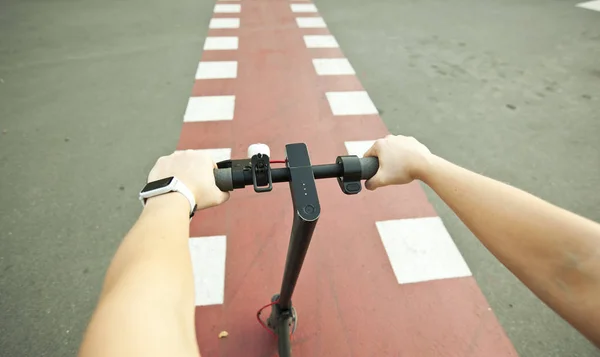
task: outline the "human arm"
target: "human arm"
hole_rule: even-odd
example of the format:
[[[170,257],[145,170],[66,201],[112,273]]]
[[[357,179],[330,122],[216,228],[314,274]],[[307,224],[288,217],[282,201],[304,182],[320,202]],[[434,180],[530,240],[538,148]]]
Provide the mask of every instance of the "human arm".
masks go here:
[[[407,183],[415,179],[420,179],[434,190],[483,244],[518,278],[544,302],[595,344],[600,347],[600,225],[596,223],[548,203],[521,190],[464,169],[430,153],[428,149],[413,138],[398,136],[389,136],[378,141],[364,156],[379,156],[380,168],[377,174],[367,182],[367,189],[374,189],[388,185]]]
[[[143,212],[118,249],[108,270],[98,305],[92,317],[79,352],[79,357],[109,356],[113,357],[150,356],[198,356],[194,323],[194,288],[191,262],[188,245],[189,233],[189,203],[181,193],[173,192],[148,199]],[[199,209],[210,207],[224,202],[229,197],[215,186],[213,172],[214,164],[211,158],[202,152],[189,150],[175,153],[169,156],[160,158],[150,173],[148,182],[175,175],[193,192]]]

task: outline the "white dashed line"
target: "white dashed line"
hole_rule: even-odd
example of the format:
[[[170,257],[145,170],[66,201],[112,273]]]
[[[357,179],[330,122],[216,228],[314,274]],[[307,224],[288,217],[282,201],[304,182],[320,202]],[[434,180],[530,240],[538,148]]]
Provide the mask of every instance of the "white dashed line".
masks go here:
[[[471,272],[439,217],[428,217],[426,218],[405,219],[377,222],[376,225],[397,280],[399,284],[414,283],[442,279],[471,276]]]
[[[228,160],[232,159],[231,158],[231,148],[216,148],[214,149],[202,149],[200,150],[206,152],[210,155],[214,162],[218,162]]]
[[[237,78],[237,61],[215,61],[213,62],[201,62],[199,63],[195,77],[197,79],[216,79]]]
[[[330,35],[304,35],[304,41],[307,48],[338,48],[339,46],[334,36]]]
[[[317,7],[313,4],[292,4],[290,5],[292,12],[297,13],[312,13],[317,12]]]
[[[207,37],[204,46],[204,50],[238,50],[238,37],[233,37],[221,36],[219,37]]]
[[[300,17],[295,19],[299,28],[326,28],[326,25],[322,17]]]
[[[241,5],[237,4],[216,4],[214,8],[214,12],[217,13],[239,13],[241,10]]]
[[[347,151],[348,155],[355,155],[362,158],[363,157],[365,152],[372,147],[375,142],[375,140],[368,140],[364,141],[347,141],[344,143]]]
[[[190,97],[188,103],[184,116],[184,122],[218,121],[225,120],[232,120],[234,116],[235,102],[235,96],[206,96],[202,97]]]
[[[195,150],[204,152],[208,153],[215,163],[217,163],[221,161],[230,160],[231,158],[231,148],[211,148],[209,149],[193,149]],[[184,150],[177,150],[180,151],[186,151]]]
[[[193,270],[195,291],[195,306],[201,306],[223,304],[224,298],[225,272],[226,250],[226,236],[213,236],[211,237],[194,237],[189,239],[189,247]]]
[[[313,64],[318,75],[354,75],[355,71],[348,60],[344,58],[333,58],[329,59],[313,59]]]
[[[576,6],[579,7],[591,10],[600,11],[600,0],[593,0],[595,1],[590,1],[582,3],[577,4]]]
[[[350,91],[348,92],[327,92],[326,96],[328,100],[333,114],[337,116],[352,115],[361,115],[378,114],[378,111],[366,91]]]
[[[224,29],[239,28],[240,24],[240,19],[238,18],[212,18],[209,24],[209,28],[212,29]]]

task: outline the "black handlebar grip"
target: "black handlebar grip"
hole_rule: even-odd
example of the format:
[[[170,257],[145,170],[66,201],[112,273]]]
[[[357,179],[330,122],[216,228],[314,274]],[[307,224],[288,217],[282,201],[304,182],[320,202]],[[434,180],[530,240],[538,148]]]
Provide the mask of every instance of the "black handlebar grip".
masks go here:
[[[217,187],[224,192],[233,191],[234,187],[233,188],[232,168],[226,168],[224,169],[214,169],[215,182]]]
[[[362,171],[361,178],[362,179],[367,180],[374,176],[377,172],[379,168],[379,164],[378,159],[377,157],[366,157],[360,159],[361,171]]]

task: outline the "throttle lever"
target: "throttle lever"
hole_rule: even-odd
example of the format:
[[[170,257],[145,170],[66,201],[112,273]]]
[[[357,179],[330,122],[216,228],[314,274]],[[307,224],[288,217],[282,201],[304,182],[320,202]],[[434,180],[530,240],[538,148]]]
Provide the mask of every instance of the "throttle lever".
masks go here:
[[[341,165],[343,174],[337,178],[340,187],[345,194],[349,195],[358,194],[362,189],[361,180],[362,174],[362,170],[360,158],[354,154],[350,156],[338,156],[335,163]]]

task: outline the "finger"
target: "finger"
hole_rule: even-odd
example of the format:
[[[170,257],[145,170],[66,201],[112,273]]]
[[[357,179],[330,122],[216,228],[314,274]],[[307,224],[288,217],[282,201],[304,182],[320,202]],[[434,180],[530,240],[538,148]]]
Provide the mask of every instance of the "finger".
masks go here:
[[[376,189],[385,185],[385,183],[384,176],[382,172],[378,171],[378,173],[370,179],[365,182],[365,186],[367,189],[372,191]]]
[[[224,192],[220,191],[222,194],[222,198],[220,203],[223,203],[227,201],[230,197],[230,192]]]
[[[230,193],[228,192],[223,192],[219,190],[219,189],[215,187],[215,199],[212,205],[212,206],[216,206],[221,204],[227,201],[230,197]]]

